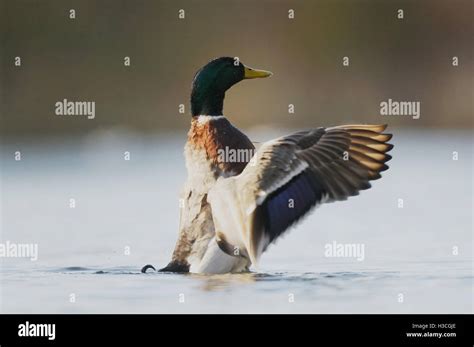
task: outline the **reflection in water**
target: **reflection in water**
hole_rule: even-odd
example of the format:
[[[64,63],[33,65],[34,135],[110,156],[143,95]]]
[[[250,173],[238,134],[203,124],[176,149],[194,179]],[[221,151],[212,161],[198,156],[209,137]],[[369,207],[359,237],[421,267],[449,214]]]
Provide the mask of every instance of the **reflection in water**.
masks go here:
[[[194,279],[201,281],[201,289],[205,291],[214,291],[225,290],[241,285],[247,285],[256,281],[256,274],[251,272],[246,273],[232,274],[219,274],[215,275],[197,274],[190,274],[189,276]]]
[[[302,273],[290,273],[286,272],[268,273],[259,273],[253,272],[234,274],[187,274],[188,278],[200,281],[201,284],[200,289],[207,291],[216,291],[233,289],[243,285],[256,284],[262,284],[273,282],[285,282],[292,285],[297,284],[306,285],[311,284],[318,285],[322,287],[339,287],[339,282],[347,283],[351,281],[364,280],[368,281],[372,280],[394,278],[400,275],[398,272],[388,271],[380,272],[352,272],[314,273],[310,272]]]

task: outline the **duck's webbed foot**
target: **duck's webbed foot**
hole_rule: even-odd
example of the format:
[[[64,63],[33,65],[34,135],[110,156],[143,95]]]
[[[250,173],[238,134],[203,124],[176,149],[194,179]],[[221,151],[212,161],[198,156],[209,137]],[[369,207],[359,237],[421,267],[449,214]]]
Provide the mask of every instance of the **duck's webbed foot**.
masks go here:
[[[149,264],[148,264],[144,266],[143,266],[141,270],[142,273],[146,273],[148,269],[154,269],[152,270],[156,271],[155,267]]]
[[[185,263],[175,262],[172,261],[165,267],[157,271],[160,272],[168,272],[181,273],[185,273],[189,272],[189,264]]]

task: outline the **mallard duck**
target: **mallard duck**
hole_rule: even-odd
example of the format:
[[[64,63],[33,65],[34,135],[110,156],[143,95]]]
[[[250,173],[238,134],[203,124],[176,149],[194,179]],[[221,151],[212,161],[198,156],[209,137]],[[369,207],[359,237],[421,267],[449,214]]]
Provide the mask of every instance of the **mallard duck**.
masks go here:
[[[381,172],[388,169],[386,162],[392,158],[387,153],[394,146],[387,143],[392,136],[383,132],[387,125],[366,125],[358,124],[316,128],[300,131],[263,143],[257,151],[249,138],[230,123],[223,113],[223,104],[226,91],[241,80],[270,77],[272,73],[268,71],[253,69],[230,57],[221,57],[211,61],[197,72],[192,83],[191,100],[191,125],[184,151],[188,176],[183,190],[178,239],[170,263],[159,271],[170,272],[224,273],[249,271],[251,265],[257,265],[262,253],[294,224],[318,205],[343,200],[371,187],[370,181],[380,178]],[[242,153],[253,153],[244,160],[228,160],[220,154],[229,149]],[[145,271],[152,265],[147,265],[141,271]]]

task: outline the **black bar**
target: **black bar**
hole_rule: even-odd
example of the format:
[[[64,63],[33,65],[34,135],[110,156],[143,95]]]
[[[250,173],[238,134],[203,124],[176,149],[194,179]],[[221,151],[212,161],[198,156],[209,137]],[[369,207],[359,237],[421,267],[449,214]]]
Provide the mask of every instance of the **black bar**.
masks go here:
[[[295,345],[328,346],[335,344],[377,343],[381,346],[401,345],[473,346],[473,315],[240,315],[26,315],[0,315],[0,347],[32,345],[36,346],[53,345],[58,346],[112,344],[122,345],[128,343],[134,346],[141,341],[143,345],[182,345],[187,342],[195,344],[254,344],[259,340],[267,346],[271,343],[281,344],[285,341],[294,341]],[[27,327],[31,328],[33,324],[55,324],[54,340],[47,337],[19,336],[20,327],[24,334]],[[413,333],[421,333],[422,336],[407,336]],[[43,335],[48,335],[46,329]],[[28,331],[34,333],[36,329]]]

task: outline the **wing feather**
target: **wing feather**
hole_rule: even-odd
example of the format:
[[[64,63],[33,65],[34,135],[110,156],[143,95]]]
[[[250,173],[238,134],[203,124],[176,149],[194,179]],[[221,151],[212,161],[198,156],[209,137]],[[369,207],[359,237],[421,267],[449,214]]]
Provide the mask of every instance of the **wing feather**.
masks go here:
[[[257,152],[253,160],[256,164],[247,166],[239,176],[219,180],[209,195],[211,206],[218,201],[236,201],[235,206],[230,208],[238,208],[242,212],[233,215],[241,216],[229,228],[220,232],[233,234],[225,236],[239,246],[244,247],[253,264],[257,262],[261,254],[267,247],[315,206],[321,203],[344,200],[351,196],[358,195],[360,191],[371,187],[370,181],[381,177],[380,172],[388,169],[386,163],[392,157],[386,153],[394,147],[387,142],[393,135],[383,133],[387,125],[362,125],[353,124],[329,128],[318,128],[294,133],[263,144]],[[224,224],[229,225],[229,221],[213,213],[216,225]]]

